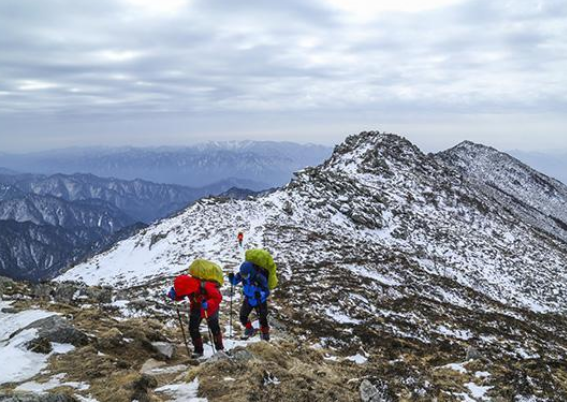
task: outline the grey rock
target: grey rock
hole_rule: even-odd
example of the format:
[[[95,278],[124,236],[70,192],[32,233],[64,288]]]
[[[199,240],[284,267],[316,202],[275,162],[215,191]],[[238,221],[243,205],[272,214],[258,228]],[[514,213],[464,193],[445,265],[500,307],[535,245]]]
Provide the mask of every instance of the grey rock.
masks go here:
[[[176,346],[170,343],[164,342],[152,342],[151,344],[155,350],[159,355],[161,357],[168,360],[172,359],[176,356],[177,350]]]
[[[48,284],[40,283],[38,284],[34,284],[32,287],[31,292],[33,297],[35,298],[46,299],[50,299],[54,291],[53,287]]]
[[[89,343],[88,335],[76,329],[66,320],[59,316],[56,315],[35,321],[26,327],[12,334],[10,338],[14,337],[19,332],[29,329],[38,329],[38,338],[42,338],[51,342],[67,344],[71,344],[78,347],[86,345]]]
[[[362,382],[359,389],[361,400],[364,402],[387,402],[391,400],[387,395],[387,391],[386,387],[382,384],[377,386],[373,385],[370,381],[365,379]]]
[[[58,286],[55,292],[54,297],[56,301],[60,302],[69,303],[73,301],[76,293],[79,291],[79,287],[75,285],[71,284],[63,284]]]
[[[474,360],[481,359],[484,357],[483,356],[479,350],[474,347],[470,346],[467,348],[466,355],[466,359],[469,360]]]
[[[287,200],[283,203],[282,208],[282,209],[286,214],[291,215],[293,214],[293,208],[292,203],[288,200]]]
[[[86,289],[86,294],[89,300],[99,303],[107,304],[112,302],[113,293],[112,288],[106,287],[102,288],[90,287]]]
[[[130,300],[131,298],[130,292],[127,290],[123,289],[119,289],[118,291],[117,289],[115,296],[116,300]]]
[[[232,356],[234,360],[243,362],[251,360],[255,357],[252,353],[245,349],[237,349],[233,351]]]
[[[156,359],[148,359],[142,366],[140,370],[140,373],[145,374],[149,374],[154,370],[158,369],[167,365],[167,363],[155,360]]]
[[[132,300],[132,301],[128,303],[128,308],[135,311],[141,311],[146,309],[149,305],[148,301],[143,299],[138,299],[136,300]]]
[[[1,312],[5,314],[16,314],[20,311],[19,310],[13,307],[7,307],[0,310],[0,312]]]
[[[372,222],[372,221],[367,218],[363,215],[359,213],[354,213],[351,215],[351,219],[356,223],[358,223],[363,225],[367,225]]]
[[[216,353],[205,362],[208,364],[221,361],[227,361],[231,360],[231,357],[225,352],[221,350]]]

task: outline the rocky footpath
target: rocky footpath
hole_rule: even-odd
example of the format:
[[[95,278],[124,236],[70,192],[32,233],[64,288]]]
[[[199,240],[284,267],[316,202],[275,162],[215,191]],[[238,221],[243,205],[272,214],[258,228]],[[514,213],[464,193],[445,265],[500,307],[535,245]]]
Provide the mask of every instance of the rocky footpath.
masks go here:
[[[562,401],[567,399],[567,322],[561,317],[508,308],[481,295],[469,293],[469,298],[483,304],[460,307],[428,298],[405,296],[387,299],[388,286],[378,289],[358,282],[358,278],[343,279],[345,287],[356,288],[360,303],[374,306],[374,317],[366,317],[363,308],[357,316],[341,298],[342,289],[335,288],[335,299],[324,305],[319,298],[330,296],[324,282],[319,284],[319,292],[311,291],[300,277],[284,281],[285,290],[276,291],[272,305],[273,342],[229,340],[229,302],[224,303],[221,317],[229,356],[213,356],[200,366],[188,358],[174,308],[161,299],[160,292],[168,284],[168,278],[142,287],[120,290],[69,283],[31,285],[2,280],[0,286],[4,305],[1,319],[39,311],[54,315],[37,319],[6,337],[13,339],[26,332],[34,332],[29,342],[22,346],[35,355],[48,356],[45,366],[39,372],[26,378],[0,384],[0,401],[52,402],[83,401],[321,401]],[[337,309],[333,321],[320,310],[340,307],[345,315]],[[339,272],[320,267],[328,281]],[[302,307],[293,302],[292,294],[305,300]],[[0,336],[0,355],[7,340]],[[446,284],[457,293],[459,284]],[[208,343],[205,350],[209,356],[213,354]],[[234,335],[239,336],[241,328],[235,327]],[[71,346],[59,353],[62,344]]]

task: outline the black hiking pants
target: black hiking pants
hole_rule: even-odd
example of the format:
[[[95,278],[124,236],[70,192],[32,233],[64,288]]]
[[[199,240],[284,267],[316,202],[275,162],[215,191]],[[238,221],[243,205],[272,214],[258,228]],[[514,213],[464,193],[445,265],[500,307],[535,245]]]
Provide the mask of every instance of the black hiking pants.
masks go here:
[[[251,324],[249,318],[252,310],[256,310],[262,330],[263,329],[267,330],[269,328],[268,321],[268,307],[267,302],[261,303],[254,307],[249,304],[248,298],[245,298],[240,310],[239,318],[242,325],[248,328]]]
[[[196,352],[203,353],[203,342],[200,331],[200,325],[202,321],[200,304],[199,308],[191,309],[190,313],[189,326],[189,331],[192,342]],[[219,314],[218,311],[213,315],[208,317],[207,324],[213,336],[216,350],[223,350],[222,335],[219,320]]]

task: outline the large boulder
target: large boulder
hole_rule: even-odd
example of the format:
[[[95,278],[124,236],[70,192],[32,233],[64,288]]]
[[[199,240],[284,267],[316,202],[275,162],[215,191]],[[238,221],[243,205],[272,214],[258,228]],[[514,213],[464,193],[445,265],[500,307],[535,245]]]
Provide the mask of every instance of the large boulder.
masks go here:
[[[77,347],[84,346],[89,343],[89,338],[85,333],[76,329],[69,321],[58,315],[54,315],[49,317],[35,321],[26,327],[16,332],[10,336],[11,338],[20,332],[30,329],[37,329],[37,338],[41,338],[50,342],[66,344],[71,344]]]

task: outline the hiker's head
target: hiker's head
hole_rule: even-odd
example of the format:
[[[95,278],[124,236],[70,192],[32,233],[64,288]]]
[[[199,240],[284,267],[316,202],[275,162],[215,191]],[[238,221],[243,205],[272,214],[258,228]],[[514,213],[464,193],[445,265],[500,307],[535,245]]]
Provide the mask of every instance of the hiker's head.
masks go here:
[[[175,278],[174,283],[174,288],[178,295],[189,295],[199,291],[200,285],[200,281],[197,280],[188,275],[180,275]]]
[[[254,272],[254,265],[250,262],[244,262],[240,267],[240,275],[243,277],[241,278],[248,279]]]

